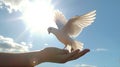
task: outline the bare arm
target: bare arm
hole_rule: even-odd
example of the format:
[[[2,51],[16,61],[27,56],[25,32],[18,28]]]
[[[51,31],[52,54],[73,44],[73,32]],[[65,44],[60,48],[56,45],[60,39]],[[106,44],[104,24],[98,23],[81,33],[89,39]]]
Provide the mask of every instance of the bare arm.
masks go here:
[[[40,53],[40,51],[36,52],[32,52],[24,53],[0,53],[0,67],[33,67],[34,66],[33,61],[33,60],[37,53]]]
[[[41,63],[46,62],[62,63],[64,63],[72,60],[74,60],[82,56],[88,52],[89,52],[89,49],[86,49],[80,52],[79,50],[73,51],[75,52],[70,53],[66,50],[61,49],[52,47],[51,47],[44,49],[45,50],[31,52],[25,53],[0,53],[0,67],[33,67]]]

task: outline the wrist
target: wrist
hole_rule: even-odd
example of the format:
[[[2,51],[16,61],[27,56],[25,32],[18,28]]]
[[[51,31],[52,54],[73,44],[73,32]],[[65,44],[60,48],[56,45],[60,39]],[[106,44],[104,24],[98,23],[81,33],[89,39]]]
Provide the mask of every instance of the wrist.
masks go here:
[[[40,64],[41,63],[46,62],[46,59],[45,52],[42,50],[40,51],[31,52],[30,55],[31,56],[30,59],[30,63],[35,66],[36,65]]]

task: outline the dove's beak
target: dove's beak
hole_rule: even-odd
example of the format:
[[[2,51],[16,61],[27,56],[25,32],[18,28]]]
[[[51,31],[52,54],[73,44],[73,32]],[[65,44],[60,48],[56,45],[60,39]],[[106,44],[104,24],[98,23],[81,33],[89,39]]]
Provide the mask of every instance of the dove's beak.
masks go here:
[[[48,33],[49,34],[50,34],[49,30]]]
[[[50,34],[50,31],[48,29],[48,34]]]
[[[51,32],[49,27],[48,30],[48,34],[52,33]]]

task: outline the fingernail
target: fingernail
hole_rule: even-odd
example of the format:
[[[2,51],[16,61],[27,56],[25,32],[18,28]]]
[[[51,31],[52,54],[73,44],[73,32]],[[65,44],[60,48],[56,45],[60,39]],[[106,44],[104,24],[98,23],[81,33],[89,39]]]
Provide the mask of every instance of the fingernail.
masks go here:
[[[90,49],[85,49],[86,52],[90,52]]]

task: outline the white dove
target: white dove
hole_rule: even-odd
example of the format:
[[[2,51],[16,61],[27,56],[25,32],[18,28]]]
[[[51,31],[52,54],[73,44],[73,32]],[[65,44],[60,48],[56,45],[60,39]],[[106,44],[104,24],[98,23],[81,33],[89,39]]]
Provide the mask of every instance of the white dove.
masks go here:
[[[55,14],[54,19],[58,28],[57,30],[57,28],[49,27],[48,30],[49,33],[53,33],[57,38],[60,42],[61,42],[66,46],[64,48],[68,49],[69,51],[70,52],[75,50],[78,49],[82,50],[83,48],[83,43],[80,42],[74,39],[73,38],[73,37],[77,37],[84,28],[88,26],[93,22],[94,22],[94,21],[96,17],[95,18],[96,14],[96,10],[89,12],[81,16],[75,16],[70,19],[67,21],[67,20],[63,14],[63,13],[58,10],[54,12],[56,13]]]

